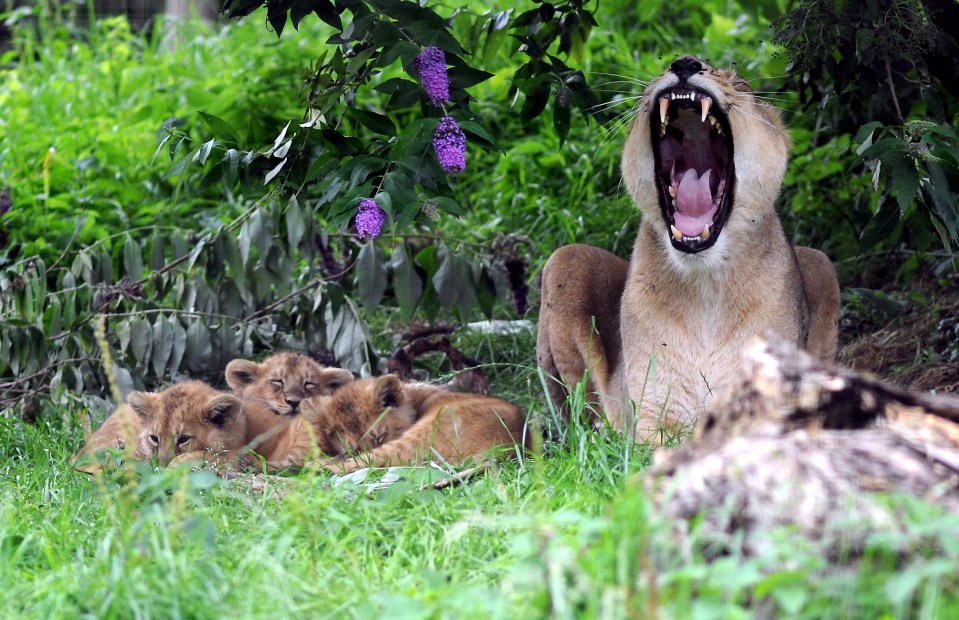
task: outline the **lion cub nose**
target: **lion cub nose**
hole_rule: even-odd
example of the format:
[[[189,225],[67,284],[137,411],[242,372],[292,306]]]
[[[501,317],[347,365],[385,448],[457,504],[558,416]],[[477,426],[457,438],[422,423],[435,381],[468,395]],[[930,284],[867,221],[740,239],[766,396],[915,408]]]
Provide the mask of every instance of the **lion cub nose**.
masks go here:
[[[703,70],[703,65],[699,60],[692,56],[687,55],[679,58],[670,65],[670,71],[677,75],[681,82],[684,81],[694,74]]]
[[[300,399],[286,398],[285,401],[290,407],[293,412],[296,412],[300,403]]]

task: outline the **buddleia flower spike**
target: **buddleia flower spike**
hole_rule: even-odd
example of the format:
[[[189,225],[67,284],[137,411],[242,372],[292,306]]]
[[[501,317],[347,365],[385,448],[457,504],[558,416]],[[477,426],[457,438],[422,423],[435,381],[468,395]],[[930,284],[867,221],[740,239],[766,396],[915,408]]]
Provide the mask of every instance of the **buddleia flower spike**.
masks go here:
[[[449,82],[444,51],[436,47],[426,47],[416,57],[414,65],[419,75],[420,81],[431,102],[435,106],[440,106],[449,102]]]
[[[361,240],[376,239],[380,234],[387,215],[377,204],[373,199],[366,198],[360,202],[356,218],[356,228]]]
[[[433,140],[433,146],[440,164],[448,174],[456,175],[462,173],[466,167],[466,136],[453,118],[449,116],[440,118]]]

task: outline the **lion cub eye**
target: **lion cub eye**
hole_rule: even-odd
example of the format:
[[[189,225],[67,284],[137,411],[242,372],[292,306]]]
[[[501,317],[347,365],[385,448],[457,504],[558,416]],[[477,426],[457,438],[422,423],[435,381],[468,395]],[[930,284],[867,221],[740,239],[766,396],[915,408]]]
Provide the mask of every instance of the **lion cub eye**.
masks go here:
[[[281,388],[283,387],[283,383],[282,379],[272,379],[271,381],[270,379],[270,384],[276,387],[280,387]]]
[[[158,447],[159,445],[159,440],[158,436],[154,434],[149,434],[148,438],[150,442],[154,447]]]
[[[192,440],[193,436],[187,435],[181,435],[176,439],[177,448],[179,449],[184,447]]]
[[[313,382],[307,380],[304,384],[304,389],[308,390],[312,390],[316,388],[317,384]]]

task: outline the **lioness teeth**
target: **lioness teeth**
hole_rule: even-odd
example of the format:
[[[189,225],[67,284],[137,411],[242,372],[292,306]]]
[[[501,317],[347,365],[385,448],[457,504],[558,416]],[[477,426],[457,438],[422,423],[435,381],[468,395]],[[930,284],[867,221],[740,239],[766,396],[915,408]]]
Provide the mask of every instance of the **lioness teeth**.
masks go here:
[[[710,232],[709,225],[706,225],[700,235],[700,236],[704,242],[710,238]]]
[[[665,98],[660,98],[660,113],[661,123],[664,124],[666,123],[667,113],[669,105],[669,99]]]
[[[701,122],[705,122],[713,100],[709,97],[704,96],[700,99],[702,114]]]
[[[670,184],[669,191],[671,198],[675,199],[677,195],[677,190],[675,186]]]
[[[683,238],[683,233],[674,225],[670,226],[672,237],[677,241],[681,241]]]

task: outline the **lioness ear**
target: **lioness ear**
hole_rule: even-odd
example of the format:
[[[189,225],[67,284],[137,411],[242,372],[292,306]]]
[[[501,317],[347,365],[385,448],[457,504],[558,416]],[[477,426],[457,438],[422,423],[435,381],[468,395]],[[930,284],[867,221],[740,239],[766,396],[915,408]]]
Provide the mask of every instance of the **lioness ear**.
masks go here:
[[[155,398],[155,394],[137,391],[131,391],[127,397],[127,403],[132,410],[142,419],[150,419],[152,415],[151,407]]]
[[[235,359],[228,364],[226,368],[226,378],[227,382],[232,389],[236,390],[249,385],[256,381],[260,373],[260,364],[249,360],[241,359]]]
[[[323,370],[325,383],[331,394],[348,383],[352,382],[354,379],[353,375],[349,370],[336,368],[328,368]]]
[[[402,383],[396,375],[383,375],[376,380],[373,389],[374,395],[377,401],[383,408],[400,406],[405,400]]]
[[[206,406],[206,415],[207,421],[217,428],[221,428],[241,414],[242,408],[241,402],[234,396],[227,394],[220,394],[210,399]]]

